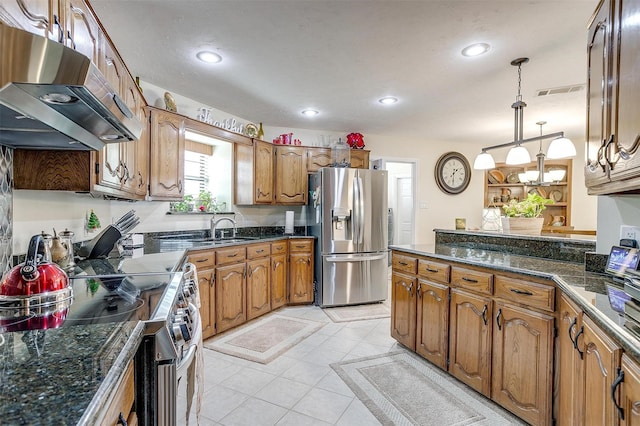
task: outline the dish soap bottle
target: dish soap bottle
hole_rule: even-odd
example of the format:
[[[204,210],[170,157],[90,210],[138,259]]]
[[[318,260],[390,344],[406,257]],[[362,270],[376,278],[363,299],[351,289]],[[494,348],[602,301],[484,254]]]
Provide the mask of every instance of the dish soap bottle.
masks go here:
[[[259,129],[257,134],[257,138],[260,140],[263,140],[264,138],[264,134],[262,122],[260,122],[259,125]]]

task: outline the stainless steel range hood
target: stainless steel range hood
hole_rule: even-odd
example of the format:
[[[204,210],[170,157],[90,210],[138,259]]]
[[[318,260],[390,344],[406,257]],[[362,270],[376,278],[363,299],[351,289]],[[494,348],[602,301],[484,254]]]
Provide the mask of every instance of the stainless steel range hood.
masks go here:
[[[0,145],[29,149],[100,150],[105,143],[133,141],[139,138],[143,129],[142,124],[126,106],[90,59],[74,50],[52,40],[0,23]]]

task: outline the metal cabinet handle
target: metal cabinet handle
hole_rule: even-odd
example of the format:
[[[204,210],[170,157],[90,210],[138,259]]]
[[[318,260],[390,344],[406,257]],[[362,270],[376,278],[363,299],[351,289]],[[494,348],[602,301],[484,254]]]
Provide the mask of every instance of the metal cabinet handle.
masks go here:
[[[510,291],[517,294],[522,295],[530,296],[534,294],[533,293],[529,291],[525,290],[515,289],[517,288],[511,288]]]
[[[421,288],[421,284],[419,281],[416,288],[416,295],[418,298],[422,298]]]
[[[479,280],[470,278],[464,277],[460,278],[464,281],[474,283],[478,283],[478,281]]]
[[[76,45],[74,41],[70,32],[71,31],[67,31],[67,37],[69,41],[70,39],[72,49],[76,50]]]
[[[54,15],[54,26],[55,24],[58,28],[58,40],[57,38],[58,43],[63,43],[64,39],[64,31],[59,21],[59,19],[57,15]]]
[[[201,263],[209,261],[209,259],[207,258],[205,259],[200,259],[194,261],[197,263]]]
[[[183,188],[182,179],[179,179],[178,182],[178,187],[179,193],[182,193],[183,192]]]
[[[584,333],[584,326],[581,326],[581,327],[578,333],[577,333],[573,342],[574,349],[577,350],[580,356],[580,359],[584,359],[583,358],[584,353],[578,347],[577,341],[578,341],[579,336]]]
[[[487,317],[488,305],[484,305],[484,307],[481,314],[485,326],[488,322]]]
[[[501,330],[502,326],[502,324],[500,322],[500,318],[502,315],[501,307],[498,311],[496,318],[496,322],[498,327],[498,330]]]
[[[128,423],[124,417],[123,413],[121,412],[119,413],[118,422],[115,424],[119,425],[128,426]]]
[[[235,257],[239,254],[238,253],[237,251],[236,253],[227,255],[227,257]]]
[[[622,407],[618,403],[616,399],[616,393],[617,389],[620,385],[620,384],[624,382],[624,371],[618,367],[617,370],[617,376],[615,380],[611,386],[611,398],[618,413],[618,417],[622,420],[624,420],[624,411]]]
[[[256,253],[263,253],[264,251],[264,249],[259,249],[261,250],[256,250]]]
[[[403,281],[401,281],[400,284],[408,291],[410,296],[412,296],[413,284],[412,282],[410,285],[408,285]]]
[[[401,261],[399,261],[399,264],[403,266],[407,266],[408,264],[408,263]]]
[[[436,273],[440,271],[437,269],[433,269],[429,267],[428,267],[425,269],[429,272]]]

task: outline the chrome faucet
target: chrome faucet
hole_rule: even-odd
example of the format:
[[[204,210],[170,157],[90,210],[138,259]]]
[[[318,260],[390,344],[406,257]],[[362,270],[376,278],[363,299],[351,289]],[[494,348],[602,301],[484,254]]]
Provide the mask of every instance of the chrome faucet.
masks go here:
[[[216,230],[219,223],[225,221],[229,221],[233,225],[232,232],[232,237],[235,238],[237,229],[236,222],[233,218],[223,217],[216,219],[214,215],[211,219],[211,237],[215,240],[224,238],[225,229],[220,231],[221,235],[220,238],[216,238]]]

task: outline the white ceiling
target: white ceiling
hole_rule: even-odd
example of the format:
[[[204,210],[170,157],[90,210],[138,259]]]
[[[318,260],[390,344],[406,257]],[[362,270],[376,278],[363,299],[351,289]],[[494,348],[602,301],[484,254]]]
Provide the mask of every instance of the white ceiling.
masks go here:
[[[249,120],[274,126],[364,133],[440,142],[461,141],[484,147],[513,140],[513,104],[517,93],[517,68],[510,65],[511,60],[522,56],[531,58],[522,68],[522,97],[528,105],[524,113],[524,138],[539,135],[538,120],[548,121],[543,133],[565,130],[574,140],[584,136],[585,92],[536,97],[537,90],[586,83],[586,27],[598,0],[509,0],[499,1],[477,0],[414,1],[394,0],[207,0],[89,0],[133,75],[160,87]],[[462,57],[460,51],[473,42],[487,42],[493,47],[489,53],[475,58]],[[218,64],[205,64],[194,59],[200,49],[213,49],[225,58]],[[401,99],[395,106],[382,106],[376,99],[389,94]],[[299,112],[308,106],[322,113],[311,120]]]

